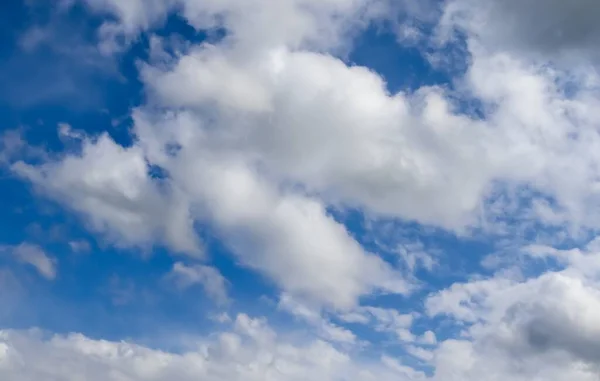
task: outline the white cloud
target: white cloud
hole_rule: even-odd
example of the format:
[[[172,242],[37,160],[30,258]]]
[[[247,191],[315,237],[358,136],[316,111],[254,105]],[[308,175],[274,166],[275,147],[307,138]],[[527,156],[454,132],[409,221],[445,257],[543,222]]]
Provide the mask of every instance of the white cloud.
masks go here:
[[[95,13],[114,16],[114,20],[105,22],[99,29],[100,49],[107,54],[124,49],[139,33],[161,25],[169,13],[177,11],[192,25],[199,30],[209,30],[222,27],[227,30],[227,38],[238,43],[244,47],[245,53],[252,54],[253,49],[285,45],[293,47],[307,46],[323,49],[336,47],[342,43],[351,30],[365,26],[366,21],[383,14],[387,8],[385,1],[375,0],[286,0],[273,3],[268,0],[255,0],[251,1],[235,0],[222,1],[218,0],[201,1],[197,0],[134,0],[126,2],[115,0],[79,0]]]
[[[332,342],[350,344],[356,344],[357,338],[353,332],[337,325],[333,323],[323,316],[323,312],[299,302],[289,295],[284,294],[280,298],[278,305],[278,309],[285,311],[299,319],[306,322],[313,327],[316,332],[316,334],[324,339]]]
[[[411,331],[415,316],[411,313],[403,314],[397,310],[388,308],[383,308],[368,306],[361,306],[347,313],[338,314],[338,318],[347,323],[361,324],[369,327],[379,332],[387,333],[393,335],[394,339],[401,343],[410,343],[414,342],[418,339]]]
[[[249,73],[235,66],[230,61],[218,47],[210,46],[205,46],[205,48],[195,53],[181,57],[176,70],[164,72],[157,68],[147,67],[142,72],[144,79],[153,85],[152,89],[160,99],[161,103],[178,107],[198,107],[205,103],[247,111],[268,111],[271,107],[271,95],[260,80]]]
[[[43,277],[50,280],[56,279],[57,271],[56,267],[57,265],[57,260],[48,255],[42,248],[36,245],[25,242],[15,246],[4,246],[0,247],[0,250],[12,256],[18,262],[31,266]]]
[[[597,290],[582,286],[581,281],[558,275],[546,275],[539,279],[517,286],[512,290],[494,295],[490,301],[491,310],[483,316],[484,322],[469,329],[469,335],[473,341],[457,341],[449,340],[441,343],[435,357],[436,375],[440,379],[478,379],[482,377],[496,377],[517,380],[544,380],[594,379],[597,375],[598,360],[593,337],[597,334],[593,321],[599,302]]]
[[[446,315],[451,317],[462,330],[461,337],[442,341],[434,354],[434,362],[437,380],[467,380],[493,377],[517,380],[564,380],[575,379],[590,380],[596,378],[600,357],[600,351],[596,343],[600,334],[596,322],[600,315],[600,285],[597,281],[598,267],[598,254],[595,248],[591,247],[584,251],[561,251],[549,249],[529,249],[525,252],[535,256],[529,260],[538,260],[541,253],[570,260],[563,263],[564,269],[528,278],[508,278],[502,272],[491,278],[456,285],[438,294],[430,296],[427,302],[428,310],[431,315]]]
[[[434,332],[429,330],[429,331],[424,332],[422,336],[419,338],[419,342],[426,345],[434,345],[437,343],[437,339],[435,334]]]
[[[68,155],[59,161],[50,161],[40,166],[33,166],[20,161],[12,165],[16,173],[34,183],[39,191],[56,199],[68,207],[85,216],[91,228],[96,231],[102,233],[119,245],[126,246],[136,246],[147,248],[158,237],[158,242],[168,245],[173,251],[199,255],[200,250],[184,198],[175,198],[178,190],[160,186],[160,182],[152,179],[142,151],[137,147],[125,148],[117,144],[105,134],[94,140],[84,140],[81,155]]]
[[[367,208],[379,214],[416,220],[421,222],[458,229],[475,221],[474,215],[482,200],[488,179],[483,145],[479,143],[481,130],[476,122],[451,112],[452,107],[439,89],[424,89],[415,96],[387,94],[382,78],[365,68],[347,66],[341,61],[328,55],[275,49],[249,60],[237,56],[238,50],[200,47],[181,58],[175,66],[163,72],[148,68],[144,70],[147,85],[159,99],[169,99],[168,105],[201,110],[194,115],[205,139],[212,141],[211,146],[256,160],[283,181],[300,183],[310,191],[320,194],[328,202]],[[252,78],[254,95],[246,102],[260,102],[260,107],[242,103],[227,93],[248,93],[246,81],[235,81],[235,90],[226,83],[223,87],[204,86],[202,90],[188,91],[188,85],[201,78],[214,78],[219,76],[218,72],[207,73],[211,66],[202,64],[209,56],[220,61],[227,57],[237,77]],[[207,115],[216,114],[215,126],[204,126]],[[217,110],[205,112],[211,104],[219,106]],[[172,95],[172,89],[177,89],[179,96]]]
[[[202,158],[189,157],[187,162],[174,162],[173,177],[184,182],[185,186],[206,209],[211,219],[218,227],[223,237],[245,265],[257,269],[270,277],[285,290],[312,300],[342,308],[351,306],[359,295],[378,289],[395,292],[406,292],[406,285],[385,262],[373,255],[364,252],[360,245],[349,236],[345,228],[328,216],[323,206],[316,200],[289,193],[280,193],[256,172],[241,163],[229,162],[224,158],[219,162],[207,162]]]
[[[403,364],[397,359],[393,358],[389,356],[382,356],[381,360],[383,364],[390,369],[397,373],[399,377],[404,377],[411,380],[422,380],[426,379],[424,373],[416,370],[411,367],[407,366]]]
[[[321,380],[410,380],[401,373],[392,370],[378,362],[365,362],[335,348],[326,342],[307,337],[300,342],[294,342],[278,336],[260,319],[253,319],[245,315],[238,315],[231,330],[198,340],[198,350],[179,354],[159,351],[124,342],[97,341],[78,334],[64,336],[56,335],[47,339],[39,332],[3,331],[0,335],[0,378],[9,381],[24,381],[44,379],[67,381],[84,379],[92,381],[99,380],[163,381],[170,380],[245,380],[297,381],[315,378]]]
[[[414,345],[410,345],[406,347],[407,352],[412,356],[424,362],[430,362],[434,357],[434,353],[430,350],[426,349]]]
[[[213,316],[210,317],[211,319],[212,320],[222,324],[227,323],[232,321],[232,320],[228,313],[224,312],[220,313],[220,314]]]
[[[209,266],[199,265],[194,265],[188,266],[180,262],[174,264],[172,269],[168,276],[171,279],[181,288],[187,288],[199,283],[203,287],[206,294],[220,304],[225,304],[229,302],[228,291],[227,293],[228,282],[217,269]]]
[[[374,320],[374,328],[379,331],[392,333],[396,335],[397,339],[402,342],[413,342],[415,338],[410,329],[412,325],[414,317],[410,314],[400,314],[397,310],[372,307],[362,307],[361,312],[371,315]]]
[[[264,175],[241,160],[219,151],[212,141],[205,142],[202,130],[197,127],[203,122],[184,113],[174,119],[166,117],[163,122],[151,125],[136,117],[140,144],[124,149],[104,135],[95,140],[84,140],[82,156],[68,155],[62,159],[34,167],[18,161],[13,167],[18,174],[34,182],[40,190],[85,216],[93,229],[105,234],[116,243],[125,246],[144,246],[156,242],[165,244],[174,251],[195,254],[199,251],[192,221],[207,221],[217,227],[217,231],[245,265],[263,272],[288,291],[315,301],[341,308],[351,307],[359,296],[375,290],[390,292],[407,292],[409,286],[386,262],[364,250],[348,233],[344,227],[329,216],[321,202],[290,191],[281,190]],[[149,177],[146,160],[159,164],[169,173],[169,178],[158,180]],[[176,144],[181,147],[177,155],[168,154],[163,147],[172,141],[165,133],[177,136]]]

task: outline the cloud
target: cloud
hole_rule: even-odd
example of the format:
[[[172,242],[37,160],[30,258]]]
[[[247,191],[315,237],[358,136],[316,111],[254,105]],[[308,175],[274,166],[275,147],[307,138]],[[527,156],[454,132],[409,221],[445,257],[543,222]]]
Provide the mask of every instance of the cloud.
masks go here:
[[[318,335],[324,339],[333,342],[347,344],[356,344],[357,338],[353,332],[337,325],[333,323],[323,316],[323,312],[295,300],[289,295],[284,294],[279,297],[278,309],[285,311],[302,321],[304,321],[314,328]]]
[[[94,340],[78,334],[63,336],[57,335],[46,338],[38,331],[3,331],[0,335],[0,376],[7,381],[20,380],[54,379],[66,381],[84,379],[92,381],[99,380],[191,380],[261,380],[298,381],[316,377],[320,380],[409,380],[400,374],[376,361],[359,366],[360,359],[351,357],[323,341],[307,338],[301,342],[294,342],[278,336],[262,319],[253,319],[244,314],[238,315],[230,330],[218,333],[209,338],[198,339],[198,350],[179,354],[155,350],[125,342],[114,342]],[[57,362],[70,366],[56,366]]]
[[[225,1],[169,0],[165,1],[155,0],[136,0],[125,3],[115,0],[79,0],[96,14],[113,16],[113,20],[105,22],[99,29],[100,49],[107,54],[121,51],[140,33],[157,27],[166,20],[166,16],[176,11],[191,25],[199,30],[226,29],[228,38],[245,46],[246,53],[251,53],[253,48],[280,46],[284,45],[293,47],[308,46],[324,49],[338,46],[346,40],[346,36],[353,30],[364,26],[371,19],[385,13],[387,2],[376,0],[286,0],[275,4],[267,0],[249,2],[237,0]]]
[[[598,357],[593,339],[597,333],[593,321],[599,302],[597,289],[584,286],[581,281],[556,274],[547,274],[538,279],[515,286],[510,290],[498,292],[483,301],[490,309],[480,316],[484,320],[467,331],[472,341],[462,340],[448,340],[441,343],[435,355],[436,375],[440,380],[453,374],[462,379],[476,379],[490,375],[518,380],[536,379],[557,380],[580,379],[584,380],[597,378]]]
[[[200,254],[200,249],[186,206],[178,203],[185,203],[185,199],[174,199],[175,190],[161,189],[159,183],[151,177],[142,151],[136,147],[126,148],[117,144],[105,134],[94,140],[84,140],[81,155],[69,155],[59,162],[49,161],[40,166],[33,166],[20,161],[13,164],[13,168],[16,173],[32,182],[41,193],[49,195],[73,210],[86,216],[91,229],[104,234],[119,246],[135,246],[146,248],[153,243],[155,235],[159,237],[158,241],[165,244],[175,251],[196,255]]]
[[[511,277],[504,273],[498,273],[493,277],[454,285],[448,289],[430,296],[427,301],[428,312],[433,316],[444,315],[451,317],[462,330],[461,337],[442,341],[433,355],[437,379],[455,379],[467,380],[493,376],[517,380],[538,379],[557,380],[580,379],[584,380],[597,378],[600,352],[595,344],[600,333],[595,322],[600,311],[600,294],[597,280],[598,254],[593,246],[585,250],[565,251],[538,248],[525,250],[525,260],[539,260],[541,254],[572,260],[560,265],[561,269],[529,277]]]
[[[216,112],[218,118],[204,139],[214,140],[212,146],[247,155],[284,181],[298,183],[332,203],[365,208],[381,215],[394,216],[445,227],[459,229],[474,222],[474,216],[485,193],[489,169],[481,134],[485,133],[474,120],[452,113],[453,106],[445,99],[442,89],[427,88],[413,96],[402,94],[387,94],[383,78],[365,68],[348,66],[341,61],[328,55],[274,49],[248,62],[235,57],[237,51],[216,47],[198,47],[166,71],[147,68],[141,71],[148,87],[158,99],[173,107],[186,107],[200,111],[193,113],[198,125],[203,125],[206,117]],[[203,78],[220,77],[218,72],[206,72],[212,67],[224,67],[215,63],[207,63],[208,57],[220,62],[227,57],[238,76],[248,81],[234,81],[236,89],[224,82],[220,87],[196,86],[194,91],[189,91],[189,85]],[[248,102],[260,102],[260,106],[242,103],[228,93],[245,94],[251,91],[255,96],[243,98]],[[218,106],[215,112],[208,111],[210,106]],[[480,158],[476,167],[474,157]]]
[[[395,340],[406,343],[414,342],[417,338],[411,333],[411,328],[413,324],[414,316],[410,314],[402,314],[398,311],[394,309],[374,307],[370,306],[362,306],[347,314],[340,314],[340,319],[346,322],[362,324],[372,328],[376,331],[388,333],[393,335]]]
[[[174,181],[180,181],[193,199],[199,203],[222,237],[244,265],[257,270],[266,275],[285,290],[311,300],[341,308],[352,306],[360,295],[376,289],[392,292],[403,292],[407,290],[406,283],[389,265],[379,258],[364,251],[356,241],[351,238],[345,228],[328,216],[322,204],[316,200],[292,193],[281,193],[258,173],[239,162],[229,162],[226,158],[216,161],[194,156],[197,148],[183,147],[181,153],[187,160],[183,161],[175,160],[170,168]]]
[[[92,229],[104,234],[119,246],[141,246],[162,243],[177,252],[197,254],[199,250],[193,226],[193,221],[207,221],[214,226],[244,265],[259,270],[287,291],[340,308],[350,308],[360,295],[376,290],[388,292],[408,292],[409,286],[383,259],[365,251],[348,233],[344,227],[329,216],[323,204],[317,200],[291,191],[284,191],[247,163],[214,150],[212,142],[203,142],[203,131],[196,127],[199,121],[185,113],[173,119],[167,118],[152,125],[141,119],[136,121],[140,128],[139,143],[129,148],[122,147],[104,135],[96,139],[84,139],[81,156],[71,155],[36,167],[19,162],[12,166],[17,173],[33,182],[39,190],[85,216]],[[150,176],[146,160],[163,167],[169,175],[160,181]],[[164,147],[173,141],[163,133],[187,135],[186,140],[174,140],[179,147],[177,154],[166,153]],[[330,275],[326,278],[321,276],[324,270]]]
[[[0,247],[0,250],[10,255],[18,262],[31,266],[43,277],[49,280],[55,279],[57,272],[56,267],[57,263],[56,259],[51,257],[39,246],[25,242],[15,246],[4,246]]]
[[[228,281],[224,278],[218,270],[212,267],[200,265],[196,265],[188,266],[180,262],[176,262],[168,276],[169,279],[173,280],[178,287],[185,289],[197,284],[201,285],[204,289],[207,295],[220,304],[225,304],[229,302],[229,298],[227,292]]]
[[[432,331],[427,331],[421,336],[419,341],[423,344],[428,345],[434,345],[437,343],[437,339],[435,333]]]
[[[331,211],[355,209],[375,218],[431,225],[452,233],[479,231],[518,240],[554,228],[577,240],[600,227],[598,74],[590,69],[595,59],[589,40],[598,28],[589,20],[598,8],[590,2],[497,2],[447,1],[439,27],[462,31],[467,69],[447,87],[434,86],[390,94],[384,78],[367,68],[351,65],[335,56],[351,35],[373,16],[374,2],[355,0],[216,1],[128,2],[86,0],[91,11],[113,16],[99,30],[104,55],[126,48],[128,42],[176,11],[197,29],[224,28],[224,40],[192,46],[170,55],[156,47],[149,61],[138,66],[147,93],[147,103],[132,111],[134,143],[125,148],[104,134],[96,138],[81,136],[82,153],[68,152],[33,166],[18,160],[11,168],[42,193],[81,215],[91,229],[123,247],[150,247],[156,244],[198,257],[201,252],[195,224],[206,225],[241,264],[262,274],[281,294],[278,307],[307,324],[318,338],[296,343],[267,326],[264,320],[239,315],[230,331],[203,339],[197,352],[173,354],[124,343],[101,342],[75,335],[44,340],[23,332],[5,332],[0,369],[8,379],[97,379],[321,380],[384,379],[448,381],[492,380],[592,380],[598,377],[600,303],[597,246],[567,252],[533,245],[518,255],[527,263],[546,258],[557,262],[562,269],[531,274],[515,265],[490,276],[475,275],[425,297],[423,317],[414,305],[411,311],[366,306],[365,298],[385,293],[410,293],[414,288],[393,265],[360,243]],[[376,363],[357,360],[353,352],[363,337],[335,322],[334,318],[393,336],[409,356],[402,360],[386,353]],[[171,275],[185,286],[199,282],[217,300],[227,299],[224,278],[208,265],[177,263]],[[445,321],[440,330],[428,326],[422,336],[413,332],[417,320]],[[418,251],[407,253],[408,268],[428,260]],[[577,63],[554,62],[557,55],[574,51]],[[413,361],[429,370],[428,376],[403,360]],[[477,113],[464,105],[474,99]],[[37,267],[39,261],[23,260]]]
[[[600,29],[596,21],[600,15],[600,6],[594,0],[583,0],[567,2],[558,0],[540,2],[535,0],[515,1],[508,0],[492,1],[450,0],[446,2],[443,23],[445,27],[456,27],[478,37],[486,48],[507,50],[519,55],[538,58],[545,57],[555,60],[573,61],[573,58],[598,59],[595,47],[600,34]]]

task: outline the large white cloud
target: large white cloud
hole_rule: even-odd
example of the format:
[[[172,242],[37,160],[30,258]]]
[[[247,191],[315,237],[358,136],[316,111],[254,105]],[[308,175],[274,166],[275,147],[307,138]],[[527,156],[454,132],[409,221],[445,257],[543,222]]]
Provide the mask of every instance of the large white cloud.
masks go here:
[[[326,55],[276,49],[248,61],[234,57],[237,52],[216,47],[201,47],[184,56],[172,69],[161,71],[149,68],[142,72],[150,89],[161,101],[174,107],[188,107],[197,110],[196,116],[205,136],[212,141],[211,146],[256,160],[280,180],[297,183],[322,196],[329,203],[365,207],[379,214],[397,216],[452,228],[460,228],[473,222],[473,216],[483,196],[488,179],[485,140],[479,138],[485,132],[472,120],[452,113],[452,107],[439,89],[423,89],[417,96],[388,95],[383,79],[365,68],[348,66],[338,59]],[[229,72],[220,86],[203,85],[205,79],[213,82],[226,67]],[[206,114],[214,116],[207,124]],[[447,197],[440,197],[442,189]]]
[[[16,168],[45,191],[76,210],[89,216],[93,227],[130,243],[140,244],[154,242],[156,233],[172,248],[196,252],[195,236],[191,226],[191,218],[211,223],[244,265],[260,270],[288,291],[331,306],[346,308],[352,306],[358,297],[377,289],[393,292],[406,292],[409,288],[405,281],[383,260],[364,251],[343,226],[332,219],[318,201],[292,192],[281,192],[255,169],[240,161],[204,146],[201,130],[191,123],[192,135],[182,145],[178,156],[155,157],[169,171],[171,178],[160,187],[161,182],[151,179],[139,146],[125,149],[104,137],[94,143],[86,141],[83,155],[36,167],[19,164]],[[168,131],[179,134],[178,124],[173,122]],[[169,189],[177,189],[179,193],[171,193]],[[151,160],[153,152],[147,150]]]
[[[7,381],[51,380],[72,381],[84,379],[92,381],[143,381],[190,380],[291,381],[313,379],[337,381],[346,380],[411,380],[404,374],[419,375],[419,372],[407,367],[396,369],[379,361],[366,361],[338,349],[324,341],[312,338],[295,340],[279,336],[261,319],[254,319],[242,314],[237,317],[231,329],[205,338],[199,338],[195,349],[177,354],[155,350],[124,342],[114,342],[95,340],[76,334],[46,337],[40,332],[4,331],[0,333],[0,377]]]

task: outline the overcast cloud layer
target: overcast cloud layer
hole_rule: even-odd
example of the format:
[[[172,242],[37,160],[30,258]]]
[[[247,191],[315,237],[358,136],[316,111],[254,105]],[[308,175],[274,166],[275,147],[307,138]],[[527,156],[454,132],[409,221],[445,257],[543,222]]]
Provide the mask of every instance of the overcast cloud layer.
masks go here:
[[[600,104],[597,44],[600,39],[600,5],[593,1],[488,0],[455,0],[418,4],[407,0],[392,3],[382,0],[63,0],[56,5],[58,13],[79,6],[105,20],[97,29],[96,53],[110,61],[124,53],[143,35],[150,40],[149,58],[137,64],[146,100],[130,111],[132,144],[123,146],[107,133],[89,133],[84,126],[60,126],[59,139],[79,149],[55,154],[5,135],[0,160],[17,177],[32,186],[37,197],[57,202],[109,246],[148,253],[155,246],[164,247],[177,261],[163,280],[180,293],[198,286],[222,311],[218,332],[190,338],[184,350],[172,352],[123,341],[106,341],[81,335],[13,329],[0,330],[0,378],[4,380],[157,380],[322,380],[543,381],[598,380],[600,369],[600,244],[593,240],[600,226]],[[483,260],[486,274],[469,274],[465,280],[443,288],[419,278],[416,267],[436,269],[436,259],[419,247],[396,251],[402,267],[379,252],[378,245],[365,245],[339,215],[357,210],[374,222],[409,222],[454,236],[501,240],[505,246]],[[416,44],[435,66],[452,74],[452,84],[391,93],[385,77],[367,67],[349,64],[344,58],[368,25],[392,24],[398,33],[398,49]],[[197,226],[207,226],[240,265],[267,280],[279,296],[274,308],[295,318],[291,328],[242,311],[229,315],[231,281],[220,272]],[[30,267],[49,282],[59,276],[56,259],[35,244],[3,245],[0,252],[9,262]],[[178,42],[152,34],[175,12],[197,30],[224,31],[224,37],[200,43]],[[423,298],[410,307],[372,305],[375,297],[410,296],[420,291]],[[402,350],[391,354],[364,334],[368,329]],[[375,241],[383,231],[369,231]]]

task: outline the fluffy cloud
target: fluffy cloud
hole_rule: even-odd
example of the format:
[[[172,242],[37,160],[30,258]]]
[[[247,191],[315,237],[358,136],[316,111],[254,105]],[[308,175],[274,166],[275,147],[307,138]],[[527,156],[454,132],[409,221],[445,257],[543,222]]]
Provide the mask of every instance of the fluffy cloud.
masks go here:
[[[596,379],[598,369],[598,358],[594,338],[598,333],[594,320],[599,311],[600,301],[597,287],[584,284],[581,280],[558,274],[548,274],[539,278],[515,285],[507,289],[501,289],[479,299],[481,306],[473,311],[478,314],[480,322],[472,326],[466,333],[470,340],[449,340],[442,342],[435,355],[436,375],[439,379],[474,380],[483,377],[490,379],[543,380]],[[451,309],[448,313],[455,314]]]
[[[485,142],[478,135],[485,133],[474,120],[453,114],[451,106],[440,89],[424,89],[414,96],[388,94],[382,78],[365,68],[348,66],[338,59],[326,55],[276,49],[249,62],[238,60],[231,50],[208,46],[196,49],[180,59],[175,66],[164,71],[148,68],[142,72],[150,89],[161,101],[175,107],[190,107],[199,111],[197,126],[205,125],[205,110],[212,106],[218,106],[216,125],[203,128],[204,139],[212,140],[211,146],[256,160],[283,181],[299,183],[331,202],[367,208],[379,214],[397,216],[452,228],[459,228],[472,222],[489,180],[486,173]],[[213,81],[220,74],[208,71],[212,67],[226,68],[220,61],[228,57],[231,73],[225,78],[246,78],[233,82],[223,82],[220,87],[192,85],[203,78]],[[252,97],[242,96],[252,92]],[[478,166],[472,164],[479,158]],[[440,197],[442,190],[447,197]]]
[[[98,341],[76,334],[46,338],[40,332],[32,331],[28,332],[6,331],[0,333],[0,376],[7,381],[49,379],[69,381],[82,379],[91,380],[130,381],[195,380],[248,380],[297,381],[315,378],[322,380],[409,380],[396,370],[377,361],[369,363],[353,357],[323,341],[308,338],[297,342],[280,337],[262,319],[253,319],[245,315],[239,315],[230,330],[197,341],[197,349],[179,354],[164,352],[124,342]],[[420,373],[412,369],[412,374]]]
[[[68,156],[58,162],[50,161],[41,166],[33,166],[20,161],[12,165],[15,172],[37,185],[39,191],[49,195],[87,217],[91,228],[106,235],[119,245],[127,246],[132,245],[143,247],[151,245],[157,236],[174,251],[195,254],[200,253],[185,200],[181,198],[175,198],[176,189],[161,188],[159,182],[152,179],[142,151],[136,147],[125,148],[117,144],[105,134],[94,140],[83,140],[81,155]]]
[[[445,315],[464,328],[459,338],[443,341],[435,353],[436,378],[443,379],[469,380],[484,377],[491,379],[541,380],[596,379],[599,363],[599,351],[596,344],[599,331],[596,323],[600,310],[600,288],[596,278],[599,270],[597,248],[590,246],[586,250],[562,251],[543,247],[527,248],[523,253],[525,261],[538,261],[542,258],[555,257],[561,264],[562,270],[544,273],[538,276],[524,277],[518,274],[500,273],[493,277],[456,285],[429,297],[427,301],[427,309],[432,316]]]
[[[406,292],[409,286],[386,262],[362,249],[341,224],[333,220],[319,201],[288,191],[282,191],[246,163],[215,150],[197,126],[200,120],[186,118],[185,114],[180,118],[164,120],[169,124],[148,125],[139,121],[140,129],[154,127],[153,136],[140,132],[140,144],[126,149],[104,135],[94,140],[84,139],[81,156],[69,156],[37,167],[19,162],[12,167],[21,175],[32,181],[39,189],[87,217],[92,228],[107,235],[118,244],[144,246],[153,242],[164,243],[174,251],[195,254],[199,251],[192,221],[197,220],[212,223],[245,265],[262,271],[286,290],[335,307],[346,308],[354,304],[357,297],[376,289],[392,292]],[[150,175],[147,159],[162,166],[169,173],[169,179],[156,179]],[[154,140],[164,131],[182,136],[187,140]],[[170,154],[163,149],[167,143],[179,145],[178,154]],[[322,271],[328,271],[329,277],[321,277]]]
[[[226,29],[229,39],[236,41],[243,45],[245,54],[252,54],[252,49],[285,45],[295,47],[308,45],[318,49],[326,49],[339,46],[345,40],[346,34],[357,28],[363,27],[370,19],[384,13],[387,8],[384,0],[286,0],[275,3],[265,0],[242,1],[238,0],[217,1],[179,0],[136,0],[125,3],[115,0],[79,0],[95,13],[112,16],[114,20],[105,22],[99,29],[100,48],[107,55],[123,49],[141,32],[160,25],[171,12],[178,11],[191,25],[200,30]],[[72,6],[76,2],[71,0],[62,0],[64,6]]]

